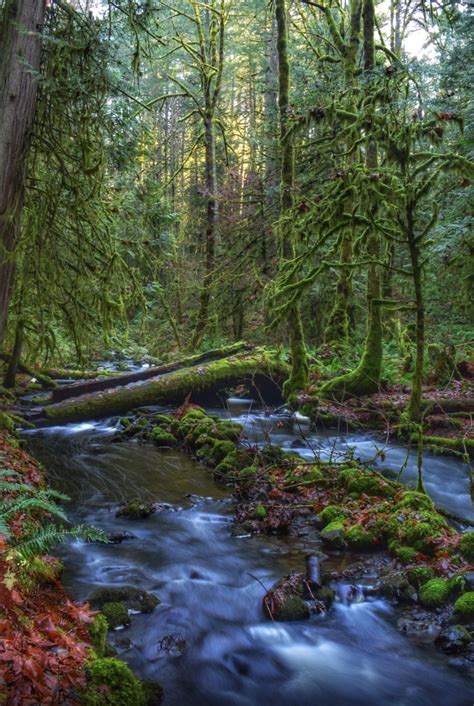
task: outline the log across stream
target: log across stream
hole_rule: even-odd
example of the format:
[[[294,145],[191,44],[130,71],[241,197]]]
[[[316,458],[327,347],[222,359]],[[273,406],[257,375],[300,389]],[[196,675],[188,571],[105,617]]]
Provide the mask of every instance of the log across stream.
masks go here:
[[[318,703],[327,706],[471,706],[471,685],[465,672],[458,672],[429,644],[414,643],[401,635],[397,625],[402,613],[378,598],[349,604],[347,585],[337,585],[339,600],[325,617],[313,616],[308,622],[270,623],[262,613],[263,591],[291,569],[304,570],[305,555],[320,549],[317,540],[306,537],[236,537],[231,532],[232,506],[228,491],[214,482],[207,470],[181,452],[133,442],[111,443],[116,429],[113,421],[89,422],[45,428],[28,433],[32,452],[47,466],[49,483],[71,496],[70,518],[75,522],[90,522],[110,532],[131,532],[134,536],[120,543],[107,545],[75,543],[63,549],[66,586],[76,599],[85,599],[96,587],[131,584],[155,593],[162,601],[153,613],[132,616],[131,627],[111,633],[110,640],[139,676],[161,680],[165,691],[165,706],[313,706]],[[161,510],[145,520],[132,522],[114,515],[120,502],[134,496],[163,503]],[[356,556],[331,555],[325,566],[337,568]],[[286,431],[275,431],[284,447],[301,438]],[[257,429],[262,420],[247,419],[247,430]]]

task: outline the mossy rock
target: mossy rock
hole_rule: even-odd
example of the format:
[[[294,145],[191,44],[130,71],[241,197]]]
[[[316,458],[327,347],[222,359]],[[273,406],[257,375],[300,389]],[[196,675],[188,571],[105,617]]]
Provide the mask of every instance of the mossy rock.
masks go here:
[[[103,605],[101,611],[107,622],[110,629],[115,629],[122,626],[126,626],[130,624],[130,619],[127,607],[124,602],[108,602]]]
[[[192,448],[197,447],[202,447],[206,443],[211,444],[214,440],[212,433],[213,429],[212,424],[203,423],[194,425],[184,438],[186,444]]]
[[[395,507],[396,510],[407,508],[415,510],[419,510],[434,511],[434,506],[430,497],[426,494],[414,491],[408,491],[403,493],[402,497],[397,503]]]
[[[176,439],[173,434],[163,429],[158,426],[153,428],[151,433],[151,437],[155,444],[160,447],[172,447],[176,445]]]
[[[441,649],[447,654],[456,654],[464,651],[469,645],[472,639],[472,635],[468,629],[462,625],[452,625],[444,628],[436,639],[434,644]]]
[[[261,520],[265,519],[267,515],[267,511],[265,507],[261,504],[260,504],[258,505],[257,505],[254,511],[254,515],[257,519]]]
[[[243,426],[235,422],[221,422],[217,424],[215,433],[217,438],[224,440],[236,442],[240,438],[242,431]]]
[[[447,602],[450,592],[449,582],[441,578],[433,578],[426,582],[421,588],[419,592],[419,597],[420,601],[425,607],[432,608],[440,607]]]
[[[181,417],[180,422],[192,422],[201,421],[204,419],[210,419],[206,412],[203,408],[199,407],[194,407],[188,411]]]
[[[132,520],[147,519],[155,510],[155,509],[152,503],[136,499],[132,499],[118,509],[116,516],[119,517],[124,517]]]
[[[356,524],[344,531],[344,540],[353,548],[361,550],[365,550],[373,547],[377,542],[375,533],[366,529],[361,524]]]
[[[426,583],[433,578],[433,572],[431,568],[426,566],[417,566],[412,568],[407,571],[407,576],[410,583],[418,590]]]
[[[323,602],[327,609],[329,609],[333,603],[335,598],[335,591],[329,586],[324,586],[316,591],[315,598]]]
[[[108,630],[108,623],[106,617],[99,612],[94,618],[88,627],[89,638],[97,656],[98,657],[104,657],[105,655],[107,630]]]
[[[132,418],[126,417],[121,417],[119,421],[119,424],[125,428],[127,428],[131,425],[133,421]]]
[[[325,544],[336,549],[340,549],[345,548],[346,544],[345,539],[345,534],[342,519],[336,519],[331,522],[321,530],[321,538]]]
[[[126,604],[127,608],[145,613],[149,613],[153,611],[155,607],[159,605],[160,601],[156,596],[141,589],[131,586],[126,585],[117,587],[116,586],[102,587],[95,590],[90,596],[88,601],[94,610],[100,610],[107,603],[111,603],[122,602]]]
[[[342,507],[338,505],[328,505],[319,513],[317,517],[319,522],[320,522],[325,526],[335,520],[344,520],[345,513]]]
[[[133,674],[128,666],[118,658],[99,658],[92,661],[87,668],[87,686],[81,695],[81,702],[86,706],[122,706],[129,704],[135,706],[146,706],[145,695],[143,688],[140,682]]]
[[[474,591],[470,591],[465,593],[457,599],[454,606],[455,613],[464,619],[470,621],[474,619]]]
[[[214,469],[214,473],[216,477],[224,477],[228,475],[232,475],[236,472],[235,470],[235,466],[229,463],[224,460]]]
[[[288,621],[305,620],[310,617],[310,611],[308,606],[301,597],[294,595],[289,595],[277,608],[274,615],[275,619],[281,621]]]
[[[466,532],[462,537],[459,545],[459,549],[463,557],[470,562],[474,562],[474,532]]]

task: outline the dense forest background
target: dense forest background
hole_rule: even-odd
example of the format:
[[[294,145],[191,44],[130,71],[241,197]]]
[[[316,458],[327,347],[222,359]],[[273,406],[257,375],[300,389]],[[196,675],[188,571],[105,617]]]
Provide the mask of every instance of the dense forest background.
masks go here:
[[[215,0],[54,2],[35,3],[40,34],[16,32],[29,49],[29,99],[16,105],[25,127],[13,171],[8,172],[8,90],[4,90],[1,166],[3,190],[0,212],[1,344],[5,351],[20,350],[22,359],[44,364],[81,362],[119,350],[137,358],[149,354],[163,360],[180,350],[204,350],[244,338],[259,344],[289,345],[297,357],[295,335],[316,359],[332,357],[334,374],[352,367],[374,339],[384,339],[386,356],[383,374],[390,382],[412,372],[417,325],[425,323],[423,357],[427,342],[462,348],[472,339],[473,292],[472,175],[473,125],[472,111],[473,17],[467,4],[403,0],[379,3],[356,0],[324,3]],[[0,2],[2,17],[2,87],[7,86],[14,11],[28,12],[28,2]],[[305,369],[297,387],[308,383]]]

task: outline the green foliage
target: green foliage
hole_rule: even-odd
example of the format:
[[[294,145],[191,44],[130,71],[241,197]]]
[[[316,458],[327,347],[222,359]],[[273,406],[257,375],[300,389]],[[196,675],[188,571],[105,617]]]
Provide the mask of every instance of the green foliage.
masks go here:
[[[419,594],[420,602],[427,607],[434,608],[442,606],[448,599],[450,591],[449,582],[443,579],[437,578],[432,578],[422,585]]]
[[[108,624],[106,617],[99,613],[94,617],[93,622],[89,624],[88,629],[90,640],[98,658],[104,657],[105,653]]]
[[[454,609],[457,614],[466,619],[471,620],[474,616],[474,592],[470,591],[465,593],[457,599],[454,605]]]
[[[129,624],[130,620],[126,604],[123,602],[107,602],[102,606],[101,611],[107,622],[109,628],[114,629]]]
[[[466,532],[462,537],[459,546],[460,551],[466,560],[473,562],[474,560],[474,532]]]

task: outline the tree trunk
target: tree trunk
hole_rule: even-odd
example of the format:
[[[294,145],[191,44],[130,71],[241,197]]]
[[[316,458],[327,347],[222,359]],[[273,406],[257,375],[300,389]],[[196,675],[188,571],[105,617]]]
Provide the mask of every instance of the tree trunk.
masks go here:
[[[293,198],[294,166],[294,151],[292,139],[288,132],[289,86],[289,65],[287,47],[287,20],[285,0],[276,0],[275,8],[276,14],[277,34],[278,72],[281,162],[280,203],[280,218],[282,222],[280,226],[280,256],[282,261],[294,259],[295,251],[292,229],[287,216],[292,206]],[[292,365],[290,377],[284,384],[284,396],[288,397],[305,387],[308,382],[308,363],[299,303],[295,303],[288,312],[287,321]]]
[[[207,202],[205,244],[206,251],[204,279],[200,297],[200,302],[197,323],[192,342],[192,348],[197,347],[203,339],[208,321],[209,307],[211,297],[212,281],[214,273],[216,227],[218,216],[217,181],[216,166],[216,143],[214,122],[212,112],[207,112],[205,123],[205,158],[206,180],[206,196]]]
[[[412,205],[408,204],[406,212],[406,218],[407,236],[412,268],[415,294],[416,318],[416,349],[415,360],[410,401],[408,407],[408,414],[410,421],[420,423],[422,416],[422,392],[424,361],[425,343],[425,321],[420,251],[416,239],[414,229],[414,217]]]
[[[3,10],[0,31],[1,56],[0,61],[0,347],[4,343],[9,305],[14,282],[15,264],[15,252],[19,238],[25,186],[25,158],[29,146],[36,105],[37,81],[34,72],[39,72],[40,56],[40,36],[45,14],[45,0],[6,0]]]

